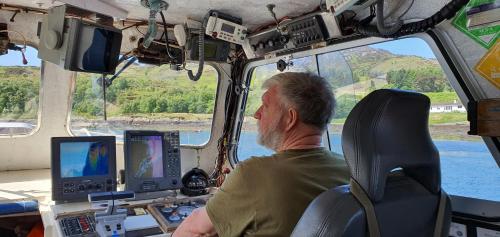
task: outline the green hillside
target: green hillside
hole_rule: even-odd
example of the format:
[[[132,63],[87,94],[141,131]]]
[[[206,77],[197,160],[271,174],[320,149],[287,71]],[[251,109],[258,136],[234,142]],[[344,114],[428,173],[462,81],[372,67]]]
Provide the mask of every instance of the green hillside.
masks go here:
[[[0,67],[0,114],[2,119],[29,120],[36,119],[37,115],[39,98],[40,84],[40,68],[36,67],[26,67],[15,66],[11,67]]]
[[[388,72],[402,69],[409,70],[420,70],[437,69],[441,70],[440,66],[436,60],[430,60],[415,56],[398,56],[396,57],[389,58],[378,63],[370,70],[370,74],[380,75],[388,73]]]
[[[350,49],[318,55],[318,66],[320,74],[330,82],[337,100],[337,108],[333,123],[341,123],[349,113],[356,103],[373,90],[384,88],[393,88],[414,91],[423,93],[430,97],[432,104],[453,103],[459,101],[455,93],[452,89],[437,60],[424,58],[416,56],[406,56],[396,55],[384,50],[367,47]],[[274,63],[263,66],[257,67],[252,75],[252,83],[245,113],[250,117],[260,105],[260,97],[262,93],[260,86],[264,80],[277,73]],[[465,121],[465,113],[442,116],[431,115],[431,124]],[[306,71],[316,64],[308,61],[295,59],[292,70]]]
[[[459,100],[449,84],[436,60],[412,56],[394,55],[387,51],[368,47],[362,47],[318,55],[318,62],[321,75],[330,81],[336,94],[338,105],[336,120],[341,121],[361,98],[373,90],[383,88],[395,88],[418,91],[424,93],[431,98],[432,104],[452,103]],[[209,118],[214,108],[217,83],[217,72],[211,67],[206,67],[202,78],[195,83],[187,78],[186,71],[171,71],[167,65],[159,67],[155,66],[133,65],[118,77],[108,89],[107,96],[107,112],[109,116],[119,117],[142,116],[150,118],[166,117],[170,114],[188,119],[192,118],[187,114],[200,114],[200,118]],[[38,94],[40,83],[40,69],[36,67],[0,67],[0,112],[3,117],[14,117],[35,118],[38,105]],[[97,80],[98,74],[78,73],[73,102],[73,116],[84,118],[100,118],[103,113],[102,89]],[[252,115],[260,104],[261,86],[264,80],[277,73],[275,63],[258,67],[254,71],[246,111],[246,115]],[[316,67],[312,56],[294,60],[294,66],[289,68],[290,71],[315,71]],[[187,65],[192,67],[196,69],[196,65]]]
[[[456,92],[452,91],[450,92],[433,92],[423,93],[426,95],[430,98],[431,102],[435,104],[449,104],[460,101]]]
[[[120,116],[137,114],[170,113],[182,113],[209,114],[213,113],[215,102],[215,96],[217,85],[217,72],[212,67],[206,66],[202,77],[199,81],[195,82],[188,79],[185,71],[178,72],[170,70],[168,65],[159,67],[134,65],[129,68],[116,79],[108,89],[107,94],[107,113],[111,116]],[[76,90],[73,99],[73,109],[74,115],[89,118],[103,115],[102,106],[102,90],[96,79],[96,74],[79,73],[77,77]]]

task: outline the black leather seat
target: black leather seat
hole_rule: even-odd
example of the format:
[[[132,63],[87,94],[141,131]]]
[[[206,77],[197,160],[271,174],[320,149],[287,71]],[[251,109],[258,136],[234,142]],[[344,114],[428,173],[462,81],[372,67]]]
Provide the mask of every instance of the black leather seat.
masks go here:
[[[434,236],[434,229],[436,225],[440,200],[442,204],[442,224],[438,236],[448,236],[451,214],[450,200],[444,192],[441,198],[441,184],[439,154],[430,137],[428,129],[428,120],[430,101],[425,95],[411,92],[384,89],[372,92],[359,102],[350,113],[344,125],[342,136],[342,144],[345,157],[351,172],[351,185],[342,186],[324,192],[311,203],[299,221],[292,234],[297,237],[318,236],[338,236],[361,237],[370,236],[365,209],[351,191],[351,186],[355,181],[360,189],[367,197],[373,206],[380,237],[417,237]]]

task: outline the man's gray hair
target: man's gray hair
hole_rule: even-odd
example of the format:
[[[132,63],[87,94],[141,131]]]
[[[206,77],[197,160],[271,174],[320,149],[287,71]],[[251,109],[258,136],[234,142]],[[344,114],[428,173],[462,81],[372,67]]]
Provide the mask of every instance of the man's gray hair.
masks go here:
[[[335,105],[335,100],[331,85],[326,79],[311,73],[287,72],[275,75],[265,81],[262,86],[265,90],[276,85],[278,86],[282,105],[285,108],[293,108],[297,110],[299,116],[299,120],[309,125],[312,125],[324,131],[334,115]]]

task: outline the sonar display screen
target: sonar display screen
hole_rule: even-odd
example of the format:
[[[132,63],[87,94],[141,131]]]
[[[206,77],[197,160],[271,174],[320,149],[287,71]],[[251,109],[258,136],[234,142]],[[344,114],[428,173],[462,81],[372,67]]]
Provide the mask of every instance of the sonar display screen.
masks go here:
[[[80,177],[87,176],[108,175],[109,155],[109,149],[106,143],[102,142],[64,142],[60,144],[60,153],[61,175],[62,178]]]
[[[140,179],[149,178],[164,178],[163,169],[163,145],[162,136],[157,136],[153,135],[151,136],[132,136],[130,139],[130,159],[132,170],[131,169],[132,175],[136,178]]]

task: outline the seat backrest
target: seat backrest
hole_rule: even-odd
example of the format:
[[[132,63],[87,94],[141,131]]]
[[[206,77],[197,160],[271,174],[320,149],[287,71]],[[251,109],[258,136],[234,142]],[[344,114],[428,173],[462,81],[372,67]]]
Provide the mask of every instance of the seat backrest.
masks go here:
[[[374,91],[361,100],[352,110],[345,122],[342,135],[342,144],[344,155],[351,172],[351,179],[358,183],[373,205],[381,236],[433,236],[441,190],[439,154],[430,137],[428,129],[428,120],[430,101],[425,95],[405,91],[384,89]],[[351,193],[349,184],[329,190],[319,196],[309,205],[291,236],[344,236],[361,237],[368,236],[365,209]],[[451,210],[449,199],[446,203],[442,236],[447,236],[451,217]]]

